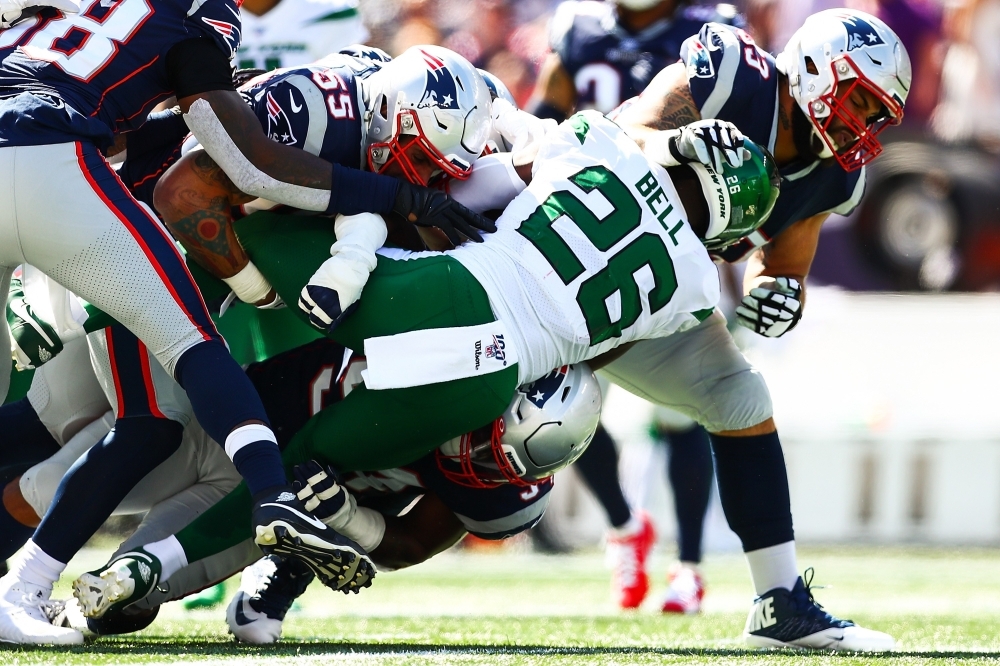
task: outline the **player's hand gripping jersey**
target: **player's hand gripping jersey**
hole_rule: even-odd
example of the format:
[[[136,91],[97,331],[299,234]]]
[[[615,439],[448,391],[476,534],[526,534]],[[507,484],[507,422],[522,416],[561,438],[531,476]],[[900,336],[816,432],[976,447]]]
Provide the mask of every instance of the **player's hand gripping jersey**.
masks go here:
[[[132,130],[143,123],[151,108],[174,93],[174,82],[168,74],[171,48],[182,41],[202,37],[213,40],[224,53],[235,54],[241,40],[241,23],[237,0],[83,0],[79,13],[66,15],[54,9],[45,9],[0,35],[0,145],[47,145],[87,139],[104,148],[118,132]]]
[[[733,122],[747,138],[773,151],[777,135],[779,74],[772,56],[758,47],[745,31],[725,25],[710,22],[696,35],[686,40],[681,48],[681,58],[686,63],[690,90],[702,118],[715,118]],[[719,255],[727,261],[739,261],[755,248],[767,243],[786,227],[798,221],[826,212],[848,215],[858,204],[864,191],[865,169],[846,173],[835,161],[812,161],[797,161],[780,169],[782,177],[781,195],[766,223],[745,239],[722,251]]]
[[[619,127],[595,111],[579,113],[550,133],[538,152],[531,184],[509,205],[497,222],[498,231],[477,246],[464,246],[449,252],[481,282],[500,321],[504,323],[517,351],[520,384],[537,379],[555,367],[584,361],[632,340],[665,336],[697,324],[716,305],[720,294],[718,274],[701,241],[689,227],[679,198],[665,170],[649,161]]]
[[[607,114],[623,101],[641,93],[658,71],[677,61],[682,42],[709,21],[723,22],[732,21],[741,27],[744,23],[731,6],[680,8],[673,17],[658,21],[637,34],[630,34],[618,24],[614,3],[589,0],[571,0],[560,4],[550,23],[550,48],[559,56],[561,64],[572,78],[578,94],[577,109],[593,108]]]

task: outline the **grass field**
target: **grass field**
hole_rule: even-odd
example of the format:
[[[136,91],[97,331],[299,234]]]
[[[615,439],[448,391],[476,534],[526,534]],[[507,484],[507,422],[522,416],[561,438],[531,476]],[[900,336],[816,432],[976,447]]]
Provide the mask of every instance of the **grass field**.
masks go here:
[[[314,585],[286,621],[283,641],[270,648],[236,646],[226,631],[223,609],[186,612],[177,604],[169,604],[152,627],[126,639],[107,639],[76,649],[0,648],[0,664],[224,663],[231,664],[587,664],[663,663],[720,664],[751,663],[810,664],[944,664],[1000,661],[1000,551],[917,549],[802,549],[800,563],[816,567],[816,583],[832,586],[816,592],[819,600],[833,613],[895,635],[900,651],[884,655],[858,655],[744,651],[737,640],[753,595],[741,555],[712,556],[704,565],[710,586],[703,615],[695,617],[664,617],[657,613],[653,597],[649,607],[632,613],[620,613],[611,603],[602,555],[540,556],[515,548],[501,551],[448,553],[423,566],[378,577],[374,587],[349,598]],[[102,553],[87,550],[69,566],[72,573],[99,562]],[[654,598],[662,592],[667,557],[654,558]],[[66,596],[68,576],[55,596]]]

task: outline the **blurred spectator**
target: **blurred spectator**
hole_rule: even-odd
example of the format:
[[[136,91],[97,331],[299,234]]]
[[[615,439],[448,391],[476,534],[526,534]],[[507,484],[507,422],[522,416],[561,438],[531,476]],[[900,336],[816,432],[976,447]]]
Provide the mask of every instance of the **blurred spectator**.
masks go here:
[[[941,101],[934,113],[932,124],[935,134],[941,139],[951,142],[974,142],[994,153],[1000,152],[1000,0],[954,0],[946,7],[946,34],[951,42],[943,64]]]
[[[267,70],[307,64],[354,43],[364,43],[369,37],[358,10],[358,0],[245,0],[241,7],[242,25],[242,41],[236,57],[237,68],[259,68]]]

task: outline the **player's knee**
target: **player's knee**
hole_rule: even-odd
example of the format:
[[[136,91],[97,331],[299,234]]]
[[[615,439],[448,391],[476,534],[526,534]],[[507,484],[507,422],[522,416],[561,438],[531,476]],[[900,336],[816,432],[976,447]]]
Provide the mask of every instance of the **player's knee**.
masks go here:
[[[769,391],[761,374],[752,368],[725,377],[714,383],[708,392],[713,411],[702,423],[709,432],[715,433],[746,432],[747,435],[766,434],[775,430],[772,418],[773,409]]]
[[[44,516],[52,502],[62,478],[68,470],[68,466],[51,460],[46,460],[34,466],[21,475],[18,484],[21,496],[38,516]]]

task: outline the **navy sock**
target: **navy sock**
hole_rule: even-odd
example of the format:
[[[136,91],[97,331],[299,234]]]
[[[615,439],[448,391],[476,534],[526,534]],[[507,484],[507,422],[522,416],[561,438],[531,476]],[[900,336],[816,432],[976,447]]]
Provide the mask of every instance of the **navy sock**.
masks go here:
[[[717,481],[723,508],[730,527],[739,537],[746,552],[768,547],[794,540],[787,475],[779,438],[775,433],[746,437],[734,437],[710,435],[715,456]]]
[[[215,441],[223,445],[232,431],[248,421],[257,421],[270,425],[262,403],[251,381],[221,343],[211,341],[194,346],[185,352],[179,360],[175,374],[179,383],[184,387],[200,424]],[[287,483],[277,446],[272,442],[261,441],[249,444],[238,450],[233,462],[253,493]]]
[[[33,540],[45,552],[60,562],[68,562],[97,530],[138,482],[179,448],[184,428],[176,421],[144,416],[121,419],[105,439],[94,446],[71,467],[57,489],[52,505],[36,531]]]
[[[233,458],[234,465],[246,481],[248,489],[253,497],[269,490],[287,486],[288,482],[284,472],[280,452],[276,444],[268,441],[259,441],[247,445],[237,451]]]
[[[713,475],[711,444],[707,433],[703,427],[697,425],[687,431],[669,433],[666,438],[669,446],[668,475],[673,491],[675,510],[678,523],[678,535],[679,557],[680,561],[697,563],[701,561],[704,520],[710,497]]]
[[[588,448],[575,464],[585,482],[605,509],[610,524],[616,528],[623,526],[631,518],[631,510],[622,492],[618,474],[618,456],[614,441],[604,428],[599,425],[592,441]]]

